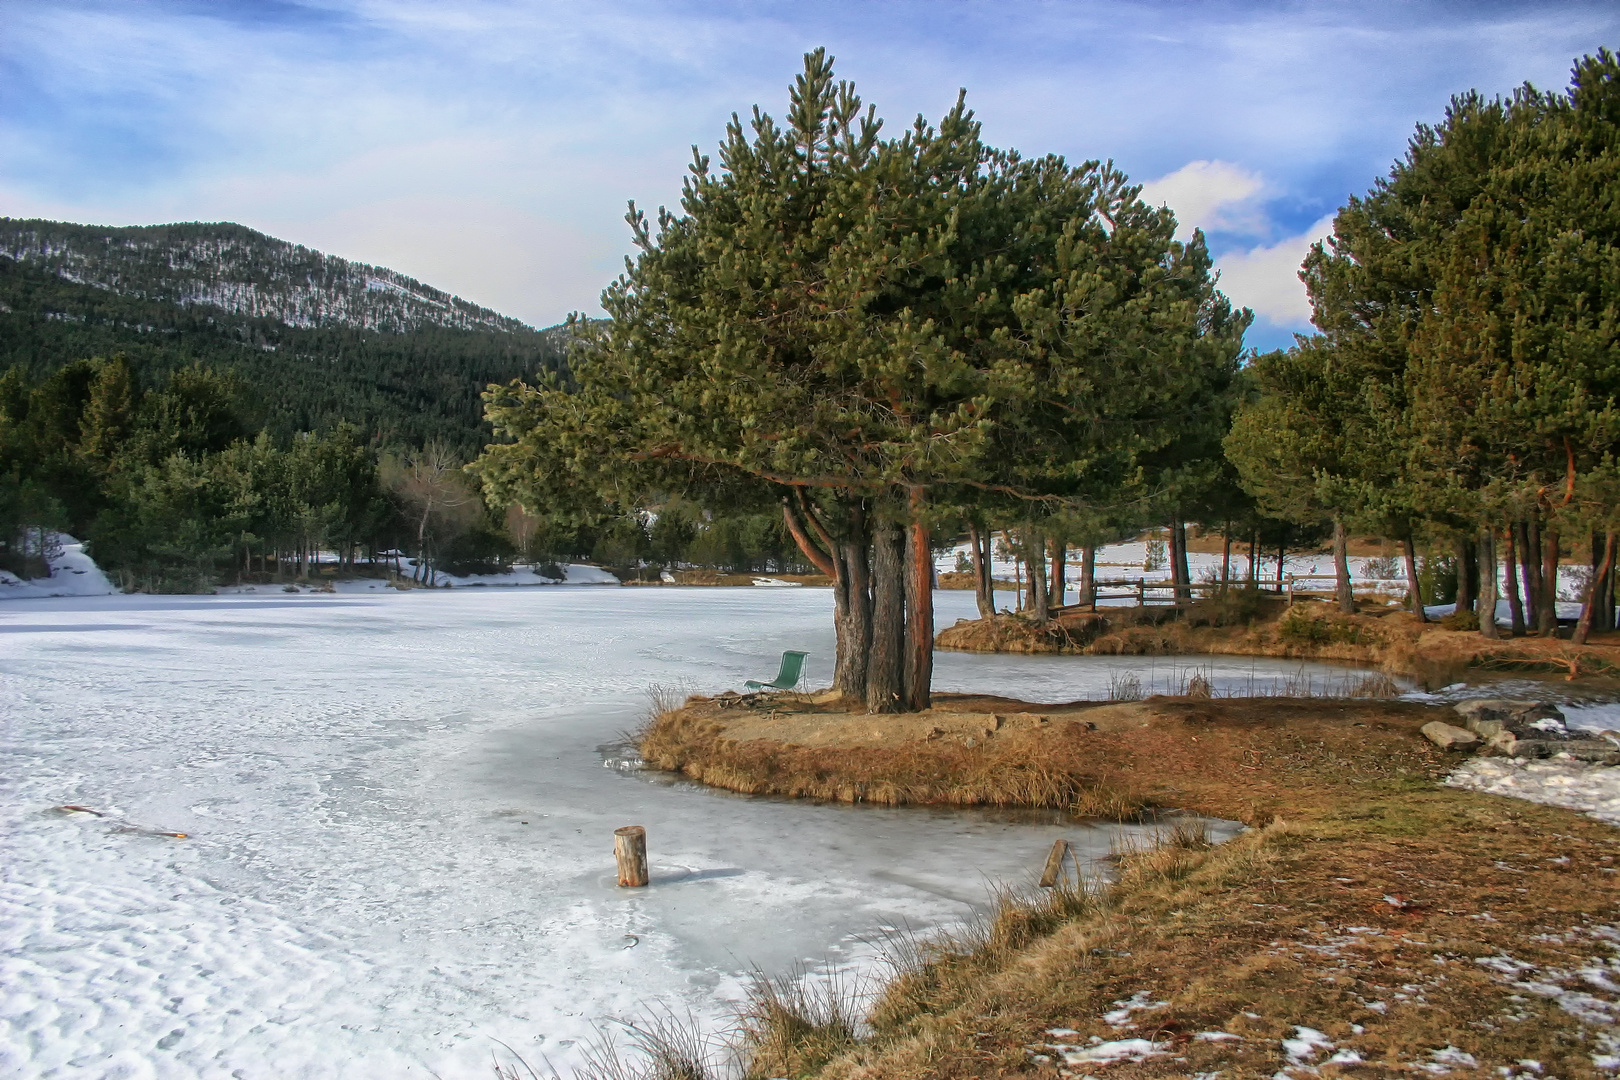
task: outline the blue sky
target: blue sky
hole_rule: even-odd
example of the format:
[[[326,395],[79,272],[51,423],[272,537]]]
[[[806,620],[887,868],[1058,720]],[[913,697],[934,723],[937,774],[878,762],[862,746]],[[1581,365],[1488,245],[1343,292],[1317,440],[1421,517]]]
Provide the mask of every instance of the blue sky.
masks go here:
[[[1573,58],[1620,42],[1620,7],[1612,4],[977,2],[519,2],[515,0],[332,0],[308,2],[0,0],[0,214],[113,224],[229,219],[341,256],[388,266],[540,326],[588,310],[629,249],[624,203],[674,203],[692,143],[711,150],[729,114],[759,104],[779,115],[804,50],[823,44],[894,129],[920,113],[937,118],[964,86],[992,144],[1076,159],[1111,158],[1192,226],[1206,229],[1229,295],[1259,314],[1251,345],[1283,345],[1308,322],[1297,262],[1336,208],[1389,167],[1418,121],[1438,119],[1452,92],[1565,86]]]

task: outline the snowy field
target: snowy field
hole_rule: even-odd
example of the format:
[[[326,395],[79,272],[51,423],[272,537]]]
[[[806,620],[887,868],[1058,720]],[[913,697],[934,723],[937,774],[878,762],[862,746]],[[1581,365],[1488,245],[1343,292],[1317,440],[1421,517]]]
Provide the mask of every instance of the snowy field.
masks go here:
[[[781,974],[800,962],[868,965],[885,934],[953,922],[985,899],[990,881],[1026,882],[1059,835],[1096,858],[1123,832],[1028,816],[824,806],[731,796],[611,768],[612,742],[643,715],[650,683],[716,691],[774,671],[781,649],[810,649],[809,682],[823,686],[831,677],[830,591],[823,589],[561,589],[529,588],[339,594],[19,599],[0,608],[0,906],[0,1074],[9,1077],[486,1077],[502,1043],[566,1073],[596,1025],[661,1004],[717,1021],[740,995],[750,967]],[[1117,659],[940,655],[938,685],[1049,700],[1104,696]],[[648,826],[655,885],[632,893],[614,887],[610,831],[631,822]],[[1219,688],[1296,675],[1299,664],[1240,661],[1208,667]],[[938,593],[941,623],[972,613],[971,593]],[[92,808],[105,816],[55,811],[64,803]]]

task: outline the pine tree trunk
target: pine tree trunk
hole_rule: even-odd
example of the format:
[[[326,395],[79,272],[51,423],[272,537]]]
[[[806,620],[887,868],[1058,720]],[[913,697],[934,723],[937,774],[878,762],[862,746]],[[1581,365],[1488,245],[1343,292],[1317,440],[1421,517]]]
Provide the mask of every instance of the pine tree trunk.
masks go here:
[[[975,598],[978,612],[981,619],[993,618],[994,613],[994,604],[988,555],[983,548],[987,546],[976,523],[969,522],[969,536],[975,582]]]
[[[1175,600],[1179,603],[1188,601],[1192,599],[1186,523],[1178,513],[1173,517],[1171,529],[1172,547],[1171,559],[1173,580],[1178,587],[1175,591]]]
[[[839,661],[835,672],[835,687],[847,701],[864,701],[866,696],[868,663],[872,637],[872,612],[869,544],[863,510],[857,503],[851,510],[845,537],[838,543],[839,581],[835,591],[835,613]]]
[[[1607,570],[1599,577],[1600,585],[1594,619],[1593,629],[1599,632],[1610,632],[1616,628],[1614,594],[1615,570],[1614,560],[1611,558],[1607,560]],[[1601,559],[1600,550],[1607,550],[1609,534],[1594,534],[1593,552],[1594,564],[1598,564]]]
[[[1230,520],[1223,525],[1223,548],[1221,578],[1221,590],[1223,594],[1229,587],[1230,579],[1232,546],[1230,534]]]
[[[1078,599],[1081,604],[1095,608],[1096,600],[1095,562],[1097,548],[1096,544],[1085,544],[1082,550],[1081,576]]]
[[[1557,531],[1549,526],[1542,533],[1541,597],[1538,603],[1538,627],[1544,637],[1556,637],[1557,627],[1556,603],[1559,560],[1559,537]]]
[[[1409,603],[1419,622],[1424,624],[1427,620],[1418,574],[1414,541],[1409,532],[1402,540],[1405,569],[1409,593]]]
[[[1258,583],[1259,579],[1258,561],[1259,553],[1259,535],[1257,531],[1252,534],[1249,546],[1247,574],[1248,581],[1252,584]]]
[[[1333,524],[1333,548],[1336,582],[1336,595],[1339,611],[1344,614],[1354,614],[1356,610],[1349,569],[1347,547],[1347,532],[1342,520],[1335,518]]]
[[[1049,620],[1048,593],[1045,570],[1044,538],[1040,532],[1031,526],[1023,529],[1024,547],[1030,556],[1028,560],[1030,605],[1036,625],[1045,626]]]
[[[903,531],[891,521],[881,521],[873,527],[871,643],[869,648],[865,695],[868,711],[872,713],[890,713],[902,711],[903,673],[905,645],[905,544]]]
[[[1453,539],[1453,555],[1456,568],[1457,587],[1455,601],[1455,611],[1459,613],[1473,609],[1475,596],[1472,591],[1473,576],[1470,572],[1471,554],[1471,546],[1466,537],[1459,533]]]
[[[903,696],[907,711],[920,711],[931,707],[931,689],[934,617],[933,602],[934,572],[930,531],[920,519],[923,508],[922,488],[912,488],[910,497],[912,520],[907,529],[905,656],[903,678]]]
[[[1533,513],[1521,526],[1520,563],[1525,593],[1526,615],[1527,625],[1535,625],[1539,630],[1541,602],[1540,541],[1539,523]]]
[[[1504,580],[1509,604],[1511,625],[1510,634],[1513,637],[1523,636],[1526,628],[1524,607],[1519,583],[1518,554],[1518,538],[1519,524],[1510,520],[1505,531]]]
[[[1498,638],[1498,630],[1496,622],[1498,585],[1494,530],[1486,526],[1480,532],[1478,538],[1478,563],[1480,579],[1480,587],[1478,607],[1479,632],[1482,637],[1493,640]]]
[[[1280,542],[1278,552],[1277,585],[1280,593],[1284,586],[1286,551],[1286,542]]]
[[[1067,544],[1055,538],[1048,538],[1048,548],[1051,560],[1051,570],[1049,580],[1049,607],[1063,607],[1067,592],[1066,573]]]
[[[1595,615],[1599,606],[1608,603],[1605,597],[1605,581],[1612,575],[1616,540],[1616,533],[1610,532],[1604,535],[1601,559],[1594,550],[1591,578],[1583,608],[1574,633],[1573,639],[1576,644],[1585,644],[1592,629]],[[1608,608],[1612,614],[1612,603]]]
[[[1020,613],[1025,610],[1026,602],[1023,580],[1023,558],[1015,552],[1013,560],[1015,573],[1015,611]],[[1008,542],[1008,546],[1011,547],[1011,530],[1004,530],[1003,536]]]

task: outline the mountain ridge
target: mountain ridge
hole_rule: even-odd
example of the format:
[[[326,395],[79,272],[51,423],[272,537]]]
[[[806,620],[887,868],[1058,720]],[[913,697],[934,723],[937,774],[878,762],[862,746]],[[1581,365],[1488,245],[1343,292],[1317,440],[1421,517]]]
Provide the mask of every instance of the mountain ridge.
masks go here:
[[[387,268],[334,256],[230,222],[188,222],[146,226],[95,226],[36,219],[0,218],[0,256],[40,267],[67,280],[145,299],[161,300],[180,305],[209,304],[236,315],[273,318],[290,326],[307,329],[332,326],[400,333],[431,325],[452,329],[480,329],[499,332],[535,331],[534,327]]]
[[[110,227],[0,217],[0,370],[17,365],[37,380],[76,360],[124,354],[144,384],[159,385],[176,369],[198,363],[239,376],[259,422],[278,437],[327,429],[343,419],[355,423],[380,445],[442,439],[470,456],[492,435],[482,418],[484,387],[566,370],[567,331],[562,327],[538,329],[385,268],[331,256],[230,223]]]

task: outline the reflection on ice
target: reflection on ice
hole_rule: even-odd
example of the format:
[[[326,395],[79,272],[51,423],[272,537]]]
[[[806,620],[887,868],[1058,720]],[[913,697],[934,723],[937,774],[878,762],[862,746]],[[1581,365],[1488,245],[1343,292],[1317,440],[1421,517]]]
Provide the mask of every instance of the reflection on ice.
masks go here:
[[[0,771],[6,948],[0,958],[0,1073],[10,1076],[100,1075],[219,1076],[485,1076],[495,1039],[566,1071],[595,1024],[660,1001],[710,1017],[726,1013],[752,967],[778,973],[804,962],[866,963],[888,927],[916,930],[952,922],[986,900],[993,882],[1028,882],[1056,837],[1096,860],[1129,828],[1091,827],[1048,815],[856,807],[746,798],[605,767],[597,749],[640,720],[651,683],[719,691],[770,669],[785,648],[810,650],[807,682],[825,686],[831,675],[830,597],[826,590],[534,589],[312,597],[115,597],[11,602],[0,614],[0,713],[6,717]],[[1112,659],[940,655],[939,687],[1050,700],[1105,696]],[[631,892],[612,885],[612,829],[628,823],[647,826],[654,887]],[[1243,661],[1200,666],[1232,686],[1270,667]],[[971,594],[940,596],[942,622],[971,612]],[[110,819],[190,835],[184,840],[116,832]],[[41,812],[65,804],[93,807],[109,818]]]

